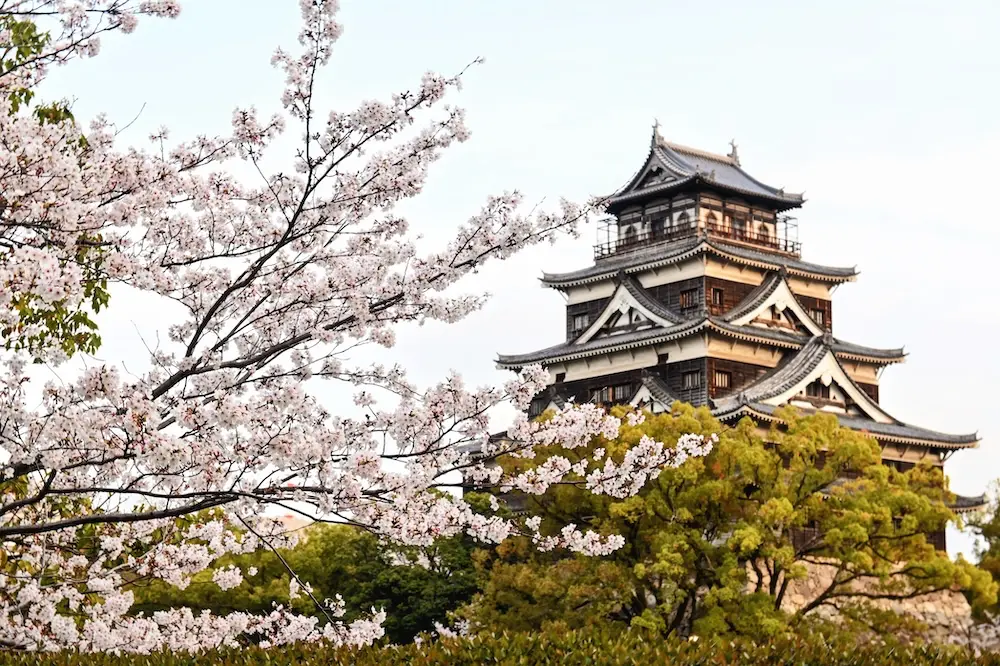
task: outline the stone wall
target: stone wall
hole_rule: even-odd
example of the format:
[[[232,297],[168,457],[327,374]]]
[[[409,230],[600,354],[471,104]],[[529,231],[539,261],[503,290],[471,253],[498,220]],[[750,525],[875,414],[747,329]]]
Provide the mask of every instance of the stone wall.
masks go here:
[[[877,607],[910,616],[926,626],[925,639],[933,642],[966,644],[984,641],[990,642],[982,628],[974,627],[969,604],[960,591],[948,590],[899,601],[879,600],[871,602]],[[802,608],[817,597],[821,591],[831,584],[836,569],[833,565],[817,564],[806,564],[809,574],[806,578],[790,582],[783,599],[782,609],[788,612],[794,612]],[[835,620],[838,611],[828,606],[821,606],[812,612],[821,617]],[[872,587],[872,582],[863,580],[852,582],[852,587],[861,591]],[[752,590],[756,585],[757,577],[754,571],[748,567],[748,587]],[[982,637],[979,641],[969,638],[972,633]]]

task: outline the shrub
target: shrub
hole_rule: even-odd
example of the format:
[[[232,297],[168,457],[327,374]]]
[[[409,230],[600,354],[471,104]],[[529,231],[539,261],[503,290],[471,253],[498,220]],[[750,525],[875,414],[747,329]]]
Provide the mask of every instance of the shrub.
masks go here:
[[[824,641],[816,638],[772,641],[765,644],[756,644],[746,640],[726,641],[699,640],[695,641],[649,639],[648,635],[635,631],[617,633],[590,630],[558,633],[506,634],[468,639],[443,639],[406,645],[354,650],[346,648],[335,649],[319,644],[304,644],[272,649],[251,648],[190,655],[165,653],[137,656],[100,654],[94,655],[59,653],[48,655],[7,653],[0,655],[0,666],[184,666],[195,664],[218,664],[222,666],[320,665],[351,664],[359,666],[422,666],[433,664],[456,666],[491,664],[557,665],[598,664],[612,666],[660,664],[684,665],[797,666],[929,666],[1000,665],[1000,653],[989,653],[977,656],[959,648],[938,646],[893,647],[868,643],[861,645],[845,640]]]

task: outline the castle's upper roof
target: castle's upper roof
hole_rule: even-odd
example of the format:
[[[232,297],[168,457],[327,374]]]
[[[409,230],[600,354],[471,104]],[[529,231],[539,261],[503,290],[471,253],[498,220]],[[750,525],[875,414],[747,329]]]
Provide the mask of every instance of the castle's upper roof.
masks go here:
[[[826,282],[841,283],[854,280],[858,273],[855,267],[830,267],[812,263],[788,256],[760,251],[702,236],[692,236],[681,240],[648,245],[632,252],[617,254],[597,261],[590,267],[565,273],[543,273],[541,280],[544,285],[559,289],[599,282],[615,276],[619,272],[638,274],[652,269],[684,262],[699,255],[708,254],[724,260],[765,270],[779,271],[783,269],[790,275]]]
[[[691,148],[667,141],[660,135],[658,128],[654,128],[649,152],[643,166],[629,182],[608,199],[609,208],[613,210],[627,204],[653,194],[665,194],[697,184],[728,191],[751,198],[763,200],[778,211],[800,206],[804,200],[802,194],[786,193],[783,188],[776,188],[758,180],[742,169],[734,145],[733,152],[726,156]]]

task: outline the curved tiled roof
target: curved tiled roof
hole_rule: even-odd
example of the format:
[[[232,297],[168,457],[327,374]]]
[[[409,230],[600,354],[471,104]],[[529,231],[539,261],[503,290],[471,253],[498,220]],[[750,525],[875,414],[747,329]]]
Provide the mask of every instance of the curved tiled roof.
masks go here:
[[[621,271],[619,278],[620,282],[635,299],[640,304],[651,312],[669,321],[678,322],[684,321],[687,317],[668,308],[656,299],[651,297],[635,278]]]
[[[760,339],[767,340],[788,348],[799,348],[805,346],[812,337],[807,335],[782,329],[775,329],[754,325],[737,325],[728,322],[726,317],[709,317],[710,322],[715,330],[742,339]],[[873,348],[829,337],[829,345],[836,355],[858,358],[870,361],[900,362],[906,355],[902,348]]]
[[[501,367],[510,369],[517,368],[536,363],[554,363],[586,357],[601,353],[608,353],[642,346],[655,344],[684,336],[701,329],[707,324],[706,320],[691,319],[670,327],[658,327],[595,339],[582,344],[576,344],[572,342],[564,342],[538,351],[513,355],[498,355],[497,364]]]
[[[803,261],[793,257],[759,251],[700,236],[692,236],[687,238],[647,246],[637,250],[600,259],[589,267],[565,273],[543,273],[541,280],[547,287],[562,288],[597,282],[613,277],[618,273],[636,274],[651,269],[683,262],[695,256],[707,253],[736,262],[767,270],[779,271],[783,268],[790,274],[831,282],[841,282],[853,280],[858,273],[854,267],[830,267]]]
[[[956,494],[954,502],[948,507],[956,513],[962,514],[980,509],[986,507],[988,502],[985,495],[973,496],[965,496]]]
[[[867,432],[881,440],[891,442],[927,444],[946,449],[975,448],[980,440],[976,434],[968,434],[958,435],[943,433],[899,422],[893,423],[881,423],[864,418],[838,414],[831,414],[836,416],[841,425],[854,430]],[[776,421],[781,420],[774,416],[779,407],[759,402],[741,401],[731,401],[713,411],[714,415],[721,420],[731,420],[747,415]]]
[[[760,284],[753,290],[739,303],[722,317],[724,321],[729,322],[749,313],[765,301],[777,290],[781,283],[783,278],[780,272],[770,272]]]
[[[651,147],[643,166],[627,184],[607,200],[611,206],[651,194],[676,189],[695,180],[742,194],[763,198],[773,202],[783,209],[797,207],[805,201],[801,194],[786,193],[781,189],[770,186],[756,179],[742,169],[738,161],[732,157],[719,155],[665,141],[654,129]],[[674,176],[670,181],[643,188],[638,187],[641,178],[646,172],[651,163],[666,169]]]
[[[661,377],[645,372],[644,372],[641,379],[642,384],[647,388],[652,396],[662,404],[669,408],[672,404],[678,400],[671,392],[667,385]]]
[[[665,342],[701,332],[707,329],[745,341],[765,341],[789,349],[805,348],[814,339],[800,334],[754,326],[741,326],[730,324],[716,317],[708,316],[702,312],[697,317],[685,320],[674,326],[653,328],[596,339],[580,344],[568,341],[529,353],[498,356],[498,365],[504,368],[517,368],[536,363],[545,363],[549,364]],[[903,350],[866,347],[830,338],[829,345],[835,355],[853,357],[874,362],[882,361],[897,362],[903,358]]]
[[[810,340],[790,359],[765,375],[739,394],[740,399],[751,402],[761,402],[779,395],[791,389],[818,366],[828,354],[829,348],[819,336]]]

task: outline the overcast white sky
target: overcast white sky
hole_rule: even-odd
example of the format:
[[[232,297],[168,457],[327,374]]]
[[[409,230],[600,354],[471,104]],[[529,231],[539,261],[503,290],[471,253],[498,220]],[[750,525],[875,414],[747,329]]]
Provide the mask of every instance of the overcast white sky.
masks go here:
[[[479,55],[487,62],[471,71],[457,103],[466,107],[474,136],[439,163],[423,196],[406,209],[414,226],[431,238],[443,238],[494,192],[518,188],[534,201],[608,193],[627,181],[644,159],[654,116],[667,139],[721,153],[735,136],[745,169],[768,184],[806,193],[808,201],[798,216],[805,260],[860,267],[860,281],[838,289],[833,305],[836,336],[872,346],[906,346],[910,358],[883,374],[881,397],[886,410],[905,421],[946,431],[982,433],[981,449],[956,454],[947,467],[955,491],[975,495],[1000,473],[1000,428],[996,425],[998,362],[993,345],[1000,317],[996,287],[999,212],[993,206],[1000,151],[1000,48],[996,41],[1000,2],[899,1],[818,3],[723,0],[707,3],[636,0],[461,1],[343,0],[344,36],[324,80],[324,100],[345,111],[359,101],[412,87],[426,70],[455,73]],[[81,120],[103,111],[122,126],[140,114],[122,139],[141,144],[152,129],[167,124],[176,138],[226,131],[234,106],[256,105],[263,113],[277,110],[281,78],[268,64],[275,45],[293,45],[299,6],[294,0],[185,0],[178,21],[145,21],[134,35],[105,40],[100,58],[58,71],[49,81],[48,96],[70,96]],[[527,351],[556,343],[563,335],[563,299],[537,282],[541,271],[569,270],[589,264],[595,229],[586,229],[582,238],[523,253],[515,260],[485,270],[466,286],[495,294],[487,308],[457,325],[408,330],[390,355],[405,362],[415,379],[430,383],[454,367],[476,385],[506,379],[493,365],[494,354]],[[107,358],[118,355],[154,317],[142,304],[120,301],[103,321]],[[967,549],[970,541],[952,535],[951,550]]]

